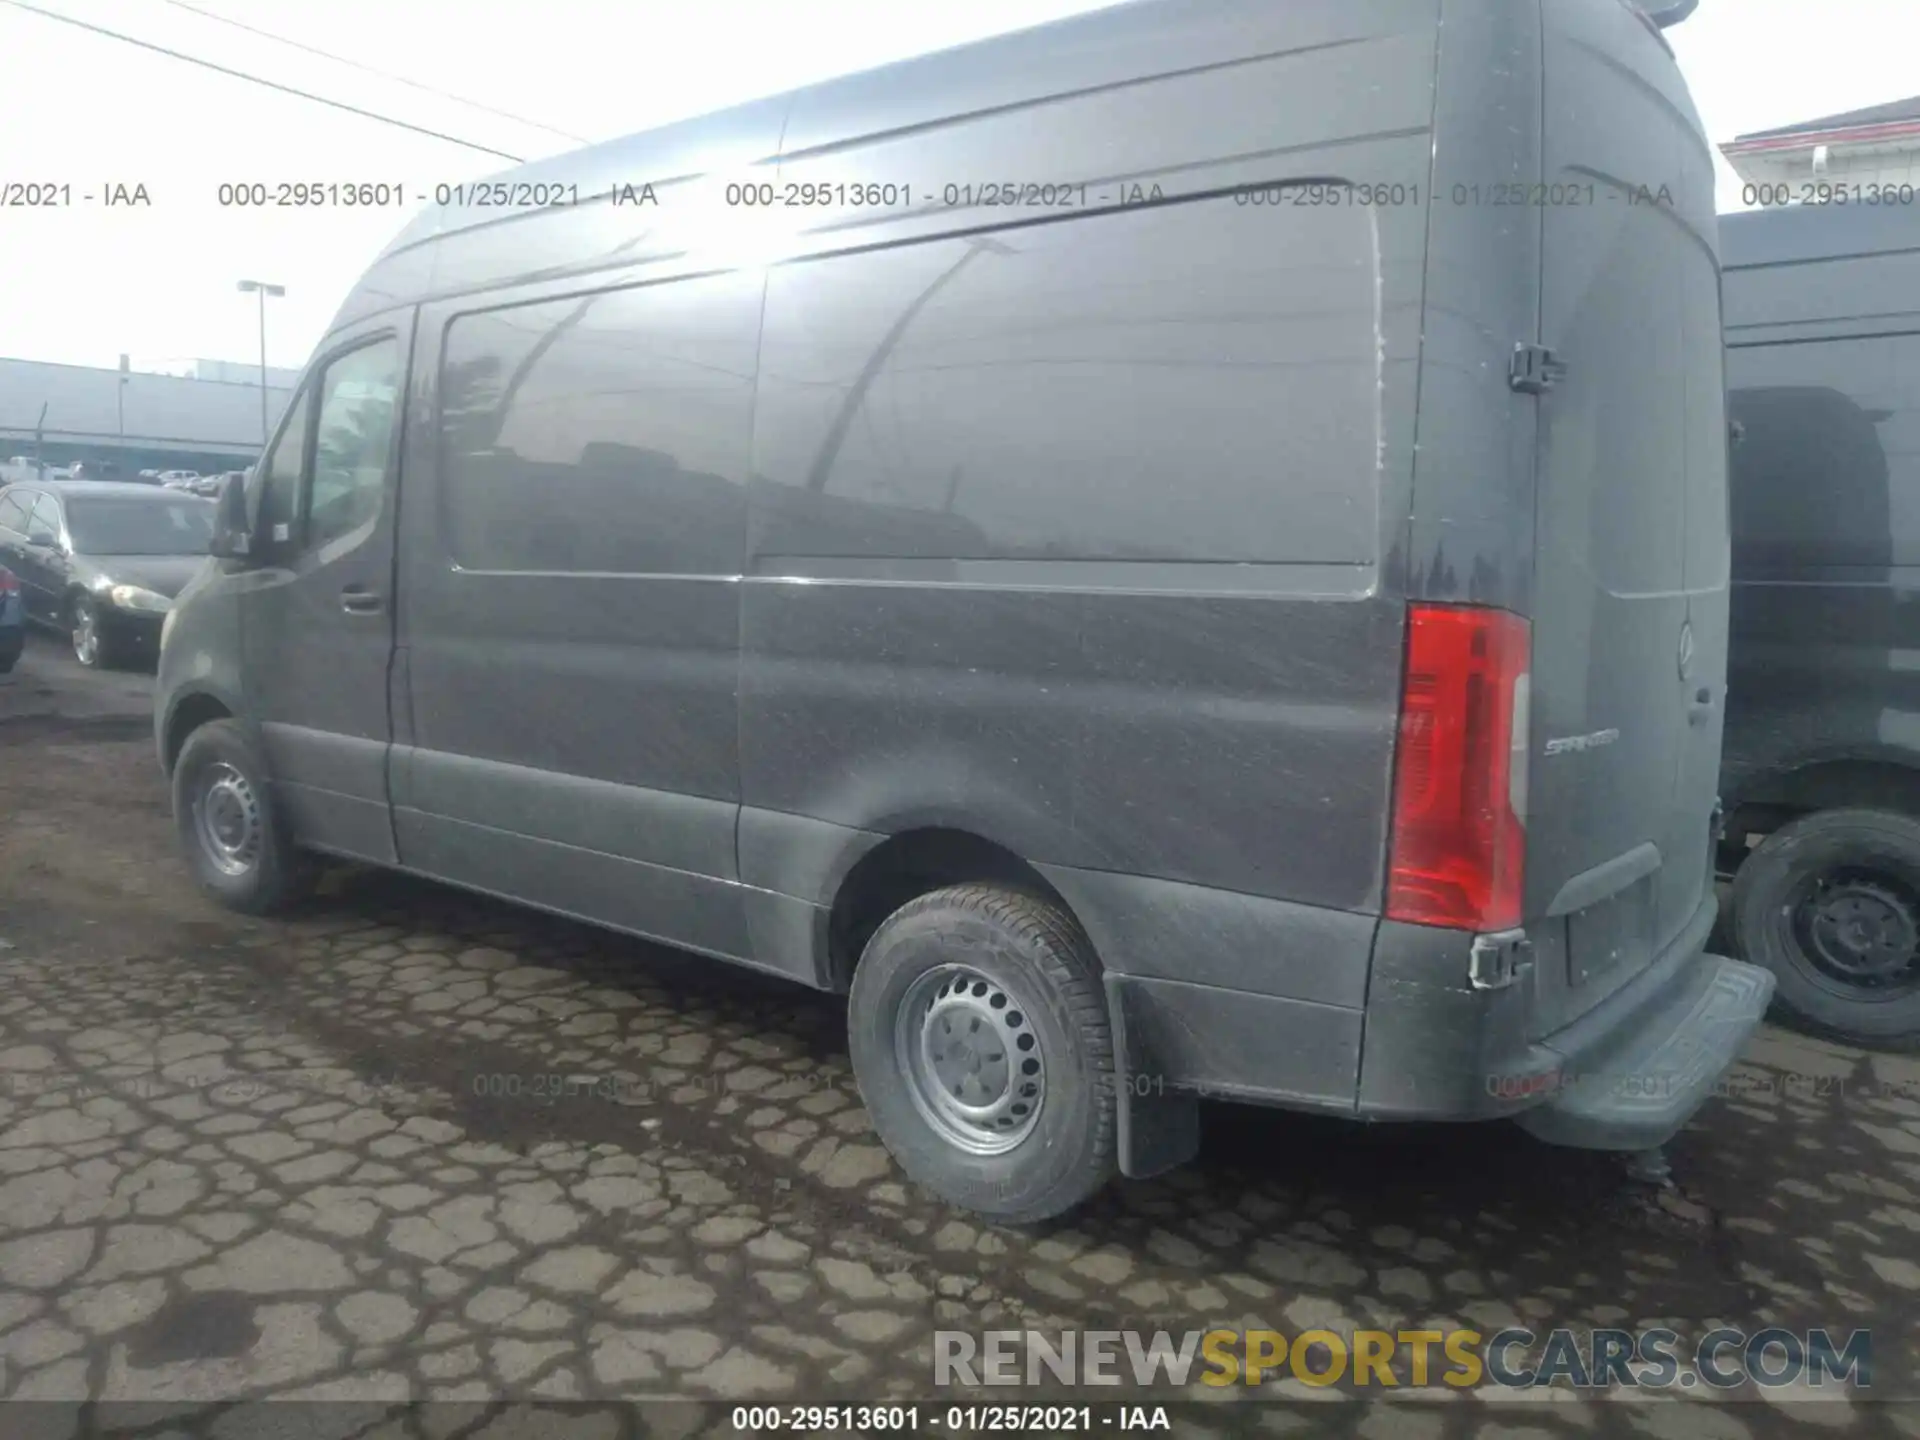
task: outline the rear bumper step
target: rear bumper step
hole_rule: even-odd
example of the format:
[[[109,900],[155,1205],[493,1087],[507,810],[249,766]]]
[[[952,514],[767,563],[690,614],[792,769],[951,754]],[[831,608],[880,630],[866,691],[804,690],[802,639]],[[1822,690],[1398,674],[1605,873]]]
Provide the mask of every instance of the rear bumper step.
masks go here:
[[[1629,1151],[1655,1147],[1668,1141],[1704,1103],[1762,1020],[1774,988],[1774,975],[1759,966],[1703,952],[1635,1013],[1631,1035],[1621,1043],[1589,1047],[1565,1032],[1546,1043],[1564,1058],[1561,1076],[1552,1098],[1515,1116],[1515,1121],[1542,1141],[1579,1148]]]

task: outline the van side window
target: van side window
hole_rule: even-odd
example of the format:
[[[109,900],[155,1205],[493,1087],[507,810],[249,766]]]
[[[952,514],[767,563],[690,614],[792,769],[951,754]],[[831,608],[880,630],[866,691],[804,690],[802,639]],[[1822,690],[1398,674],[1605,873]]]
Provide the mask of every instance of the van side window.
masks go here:
[[[737,574],[745,549],[745,477],[749,469],[756,348],[763,281],[744,271],[460,315],[447,326],[441,374],[442,525],[449,557],[464,569],[519,572]]]
[[[397,340],[389,337],[342,355],[327,366],[320,384],[312,479],[308,490],[306,544],[316,547],[348,534],[378,517],[387,477],[400,382],[400,352]]]
[[[1382,263],[1367,206],[1253,206],[1212,198],[1075,218],[966,238],[941,239],[778,266],[769,272],[754,431],[756,471],[773,484],[755,492],[755,553],[787,555],[1371,563],[1377,558],[1383,360],[1377,309]]]
[[[298,493],[309,425],[311,388],[303,390],[296,399],[293,411],[270,455],[252,471],[249,504],[254,532],[269,543],[285,543],[294,537],[293,525],[298,511]]]
[[[25,516],[25,506],[19,494],[10,494],[0,495],[0,528],[24,535],[26,521]]]
[[[1920,549],[1911,538],[1920,533],[1920,408],[1911,397],[1920,389],[1920,336],[1904,335],[1735,346],[1727,354],[1730,415],[1745,427],[1745,437],[1730,452],[1735,573],[1758,579],[1777,569],[1817,565],[1871,568],[1920,564]]]

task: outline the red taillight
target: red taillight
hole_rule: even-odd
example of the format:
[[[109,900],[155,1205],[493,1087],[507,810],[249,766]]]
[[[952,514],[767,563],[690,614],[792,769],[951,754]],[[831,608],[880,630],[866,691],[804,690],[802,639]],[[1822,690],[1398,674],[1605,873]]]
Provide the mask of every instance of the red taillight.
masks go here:
[[[0,569],[0,596],[19,594],[20,586],[17,578],[10,570]]]
[[[1407,651],[1397,752],[1386,911],[1395,920],[1485,932],[1513,928],[1522,920],[1529,648],[1527,621],[1490,608],[1417,604],[1409,606]]]

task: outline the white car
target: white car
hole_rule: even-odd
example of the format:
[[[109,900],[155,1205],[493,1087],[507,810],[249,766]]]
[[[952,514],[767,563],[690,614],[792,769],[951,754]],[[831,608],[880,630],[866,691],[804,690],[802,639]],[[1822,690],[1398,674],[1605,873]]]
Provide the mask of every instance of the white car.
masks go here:
[[[187,470],[168,470],[159,472],[159,478],[162,484],[172,488],[180,488],[199,478],[198,472]]]

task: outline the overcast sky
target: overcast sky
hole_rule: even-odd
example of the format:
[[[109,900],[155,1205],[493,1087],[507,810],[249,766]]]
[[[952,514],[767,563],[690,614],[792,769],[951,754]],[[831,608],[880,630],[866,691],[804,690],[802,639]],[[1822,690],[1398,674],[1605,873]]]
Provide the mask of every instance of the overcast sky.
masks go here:
[[[360,271],[414,211],[413,203],[387,211],[229,209],[217,203],[221,182],[395,180],[412,193],[501,170],[511,157],[541,157],[820,79],[1098,6],[1098,0],[337,0],[29,0],[35,7],[464,141],[436,139],[287,94],[0,2],[0,180],[71,183],[73,209],[0,210],[0,355],[111,367],[123,351],[143,370],[190,358],[257,359],[256,303],[234,286],[248,277],[286,285],[287,297],[268,302],[268,361],[300,367]],[[1909,96],[1920,90],[1920,0],[1708,0],[1671,35],[1713,140]],[[78,198],[115,182],[147,187],[149,209],[103,209]],[[1739,182],[1723,164],[1721,209],[1739,209]]]

